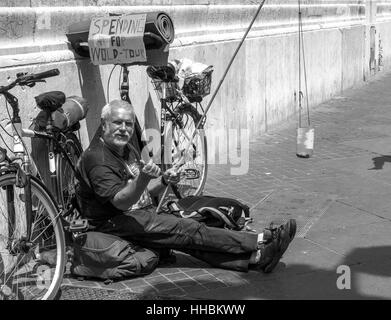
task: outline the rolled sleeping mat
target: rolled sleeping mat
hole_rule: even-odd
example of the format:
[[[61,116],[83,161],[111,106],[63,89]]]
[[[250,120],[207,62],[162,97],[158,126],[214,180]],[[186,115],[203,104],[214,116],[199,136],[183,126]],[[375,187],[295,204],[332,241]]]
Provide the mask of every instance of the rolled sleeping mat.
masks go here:
[[[144,34],[144,43],[147,50],[159,49],[163,46],[170,44],[174,41],[175,36],[175,32],[174,27],[172,20],[166,13],[162,12],[150,12],[147,13],[145,29]],[[159,37],[157,38],[153,36]],[[157,39],[160,38],[161,40]]]
[[[154,50],[159,49],[173,42],[175,38],[175,32],[173,22],[169,15],[164,12],[142,12],[134,14],[146,14],[146,22],[144,32],[144,37],[143,39],[146,50]],[[120,16],[124,14],[116,14],[112,13],[108,16]]]
[[[175,36],[175,32],[173,22],[169,15],[163,12],[136,13],[138,14],[146,14],[146,22],[143,41],[147,52],[148,61],[151,56],[153,61],[157,58],[153,58],[165,49],[167,45],[173,43]],[[90,57],[90,54],[88,46],[88,41],[90,25],[92,19],[87,20],[72,24],[68,27],[68,31],[66,35],[73,49],[78,55],[85,57]],[[110,16],[121,16],[121,14],[110,14]],[[159,51],[155,51],[153,50],[161,50]]]
[[[162,66],[166,66],[168,62],[169,53],[169,49],[168,45],[174,41],[175,37],[175,32],[173,22],[169,15],[163,12],[147,12],[146,22],[143,41],[146,49],[147,61],[145,62],[139,62],[128,64],[131,65]]]
[[[62,131],[72,128],[80,121],[86,117],[89,107],[87,100],[81,97],[77,96],[71,96],[67,97],[63,105],[58,109],[52,113],[53,122],[53,126]],[[48,115],[45,111],[41,111],[36,117],[34,121],[40,129],[45,128],[47,124],[47,120]]]
[[[70,128],[86,117],[89,107],[87,100],[81,97],[77,96],[69,96],[66,100],[62,107],[53,114],[53,125],[61,130],[65,130]]]

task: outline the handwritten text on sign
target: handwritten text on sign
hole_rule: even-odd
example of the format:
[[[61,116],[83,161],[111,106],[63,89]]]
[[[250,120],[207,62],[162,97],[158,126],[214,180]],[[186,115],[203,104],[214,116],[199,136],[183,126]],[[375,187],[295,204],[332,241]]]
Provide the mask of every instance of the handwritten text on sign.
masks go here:
[[[92,61],[94,65],[111,64],[122,64],[138,62],[145,62],[147,59],[145,46],[143,41],[146,19],[146,14],[131,14],[127,15],[108,17],[100,17],[92,19],[90,27],[88,43],[89,43],[90,55]]]

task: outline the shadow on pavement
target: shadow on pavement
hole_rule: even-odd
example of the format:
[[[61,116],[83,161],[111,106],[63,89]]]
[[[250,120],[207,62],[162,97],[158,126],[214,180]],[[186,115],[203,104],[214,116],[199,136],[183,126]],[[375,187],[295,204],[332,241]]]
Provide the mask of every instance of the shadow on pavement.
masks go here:
[[[272,274],[265,274],[261,271],[251,271],[247,273],[235,272],[224,270],[214,278],[205,278],[200,284],[199,280],[187,278],[174,281],[175,285],[183,290],[183,297],[198,299],[199,298],[211,300],[216,299],[224,299],[245,300],[249,299],[296,300],[370,300],[374,299],[379,300],[390,299],[391,295],[389,287],[391,272],[391,246],[382,246],[378,247],[358,248],[353,250],[339,263],[332,269],[319,269],[307,264],[285,264],[280,262]],[[231,273],[235,276],[225,278],[220,287],[216,287],[216,283],[223,274]],[[350,275],[343,272],[336,273],[339,266],[348,266],[350,270]],[[154,293],[153,289],[148,289],[142,294],[150,295]],[[184,269],[180,262],[169,266]],[[338,284],[344,284],[346,289],[338,288]],[[202,266],[208,271],[217,270]],[[201,284],[204,288],[195,291]],[[207,272],[211,275],[215,272]],[[164,292],[160,294],[164,297]]]
[[[259,281],[254,281],[254,277],[249,274],[243,274],[243,278],[247,279],[250,282],[256,282],[259,287],[255,294],[252,298],[265,299],[301,299],[316,300],[347,299],[352,300],[375,299],[379,300],[390,299],[391,295],[389,283],[391,275],[391,246],[381,246],[375,247],[357,248],[353,250],[339,263],[334,268],[328,269],[313,268],[312,266],[304,264],[294,264],[285,266],[286,268],[281,270],[282,263],[279,264],[273,274],[267,275],[263,278],[260,274]],[[350,289],[338,289],[338,283],[347,285],[346,278],[350,279]],[[350,270],[350,276],[341,270],[337,274],[337,269],[341,266],[348,266]],[[270,281],[263,281],[268,278]]]
[[[372,159],[374,167],[367,170],[382,170],[386,162],[391,163],[391,156],[389,155],[381,155],[383,156],[375,157]]]

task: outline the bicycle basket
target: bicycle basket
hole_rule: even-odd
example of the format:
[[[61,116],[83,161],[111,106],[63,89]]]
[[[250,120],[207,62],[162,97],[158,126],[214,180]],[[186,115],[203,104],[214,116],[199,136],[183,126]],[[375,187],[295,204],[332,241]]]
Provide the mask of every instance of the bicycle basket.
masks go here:
[[[165,99],[168,101],[174,101],[178,98],[177,93],[177,83],[175,82],[166,82],[166,95]],[[160,101],[163,97],[163,81],[155,79],[151,80],[152,83],[155,91]]]
[[[191,100],[195,100],[195,99],[204,97],[210,94],[211,89],[212,75],[213,70],[211,66],[202,73],[185,78],[183,88],[183,92],[186,97]]]

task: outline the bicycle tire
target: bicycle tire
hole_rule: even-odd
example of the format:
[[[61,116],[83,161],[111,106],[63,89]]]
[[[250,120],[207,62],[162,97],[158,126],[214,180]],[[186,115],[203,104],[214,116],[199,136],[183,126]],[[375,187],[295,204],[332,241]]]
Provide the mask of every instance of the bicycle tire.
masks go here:
[[[180,182],[176,185],[172,185],[172,189],[176,197],[179,199],[189,196],[198,196],[202,194],[206,181],[208,168],[207,161],[207,141],[203,127],[197,133],[193,141],[193,148],[188,149],[194,154],[189,157],[185,156],[185,163],[182,167],[182,169],[187,169],[196,170],[200,175],[198,179],[181,178]],[[198,122],[201,118],[201,116],[195,107],[192,104],[184,103],[179,105],[174,109],[174,113],[180,115],[182,123],[183,129],[186,133],[188,137],[187,139],[179,125],[174,122],[170,121],[172,124],[172,130],[168,129],[165,133],[164,141],[167,141],[167,135],[171,135],[172,139],[171,151],[172,155],[170,155],[171,160],[168,164],[163,161],[163,166],[166,171],[170,167],[177,157],[183,154]]]
[[[0,177],[0,300],[14,300],[18,299],[31,300],[50,300],[55,298],[59,290],[63,277],[65,261],[65,242],[63,229],[56,204],[42,183],[36,178],[31,177],[31,185],[33,209],[33,221],[31,233],[31,246],[26,250],[19,249],[15,246],[25,233],[26,225],[25,220],[24,189],[16,187],[16,173],[8,173]],[[14,220],[9,212],[14,208]],[[9,207],[10,202],[14,205]],[[16,251],[12,252],[13,247]]]
[[[76,179],[75,174],[70,165],[68,161],[62,153],[58,153],[56,156],[56,176],[58,195],[58,200],[61,205],[63,209],[67,209],[71,204],[72,198],[75,193],[75,185]],[[76,166],[77,161],[80,157],[83,150],[81,144],[79,140],[74,133],[68,132],[64,134],[65,140],[66,138],[64,149],[67,153],[71,160],[74,166]]]

